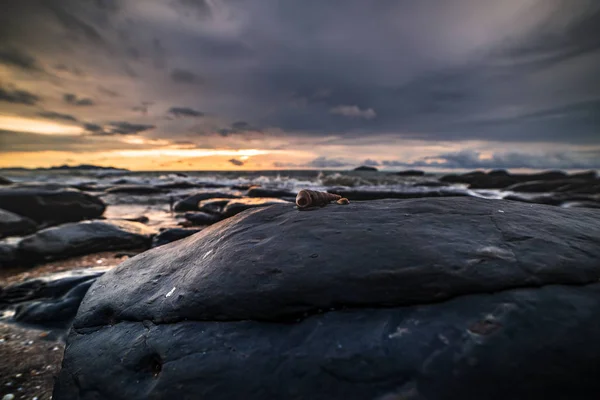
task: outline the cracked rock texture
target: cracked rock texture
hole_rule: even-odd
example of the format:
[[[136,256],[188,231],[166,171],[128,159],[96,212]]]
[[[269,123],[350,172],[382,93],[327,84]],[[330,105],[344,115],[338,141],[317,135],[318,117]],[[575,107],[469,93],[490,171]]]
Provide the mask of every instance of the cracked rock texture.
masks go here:
[[[600,390],[599,369],[600,345],[596,339],[600,332],[600,211],[571,209],[467,197],[359,202],[344,206],[331,205],[308,212],[298,212],[292,204],[280,204],[244,212],[182,240],[156,248],[129,259],[97,280],[85,296],[70,334],[64,362],[55,390],[54,399],[237,399],[476,399],[586,398],[584,392]]]

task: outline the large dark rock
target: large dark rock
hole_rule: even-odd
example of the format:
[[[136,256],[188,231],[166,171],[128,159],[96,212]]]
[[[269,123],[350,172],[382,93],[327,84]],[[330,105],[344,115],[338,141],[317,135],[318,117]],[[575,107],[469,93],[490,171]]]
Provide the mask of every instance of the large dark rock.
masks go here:
[[[23,256],[34,260],[51,259],[58,259],[104,251],[149,248],[151,243],[151,236],[155,231],[140,223],[120,220],[109,220],[103,221],[95,220],[76,223],[71,223],[45,229],[24,238],[18,244],[19,253]]]
[[[74,189],[65,189],[49,187],[22,187],[18,188],[12,188],[0,189],[0,208],[4,209],[31,219],[39,224],[50,225],[96,218],[102,215],[106,207],[104,203],[98,198]]]
[[[188,197],[175,203],[174,210],[178,212],[193,211],[198,211],[198,203],[203,200],[218,198],[222,199],[224,198],[228,198],[232,199],[236,198],[240,198],[240,196],[228,193],[216,192],[201,192]]]
[[[19,261],[17,247],[14,245],[7,243],[0,243],[0,269],[3,268],[15,266]]]
[[[597,211],[468,198],[375,201],[301,211],[284,204],[246,212],[216,224],[191,237],[146,252],[128,260],[98,279],[82,302],[69,337],[63,365],[54,393],[56,399],[196,399],[263,399],[267,398],[354,399],[548,399],[579,398],[600,389],[597,371],[600,300],[600,224]]]
[[[90,268],[86,269],[74,270],[64,273],[59,273],[44,277],[17,283],[4,288],[0,288],[0,311],[13,311],[14,315],[5,322],[13,322],[46,329],[57,329],[62,330],[70,325],[85,294],[95,279],[103,274],[107,270],[102,268]]]
[[[11,185],[13,183],[10,179],[0,176],[0,185]]]
[[[184,215],[185,219],[194,225],[210,225],[215,223],[222,219],[220,216],[214,214],[203,212],[189,212]]]
[[[292,197],[296,197],[297,193],[290,191],[286,190],[270,189],[258,187],[251,187],[247,192],[247,196],[256,198],[257,197],[261,197],[268,198],[266,197],[275,198]]]
[[[156,247],[160,246],[185,238],[201,231],[201,229],[194,229],[174,228],[166,229],[153,237],[152,243],[152,247]]]
[[[223,213],[224,208],[232,199],[215,198],[213,199],[203,200],[198,203],[198,210],[204,212],[219,215]]]
[[[120,185],[122,186],[117,186],[106,189],[105,193],[121,194],[140,195],[144,195],[164,193],[168,190],[166,189],[153,186],[139,185]]]
[[[37,224],[28,218],[18,215],[9,211],[4,210],[0,209],[0,238],[11,236],[20,236],[29,234],[36,231],[37,228]]]
[[[286,204],[289,208],[293,205],[288,201],[283,200],[275,198],[244,198],[240,199],[232,200],[224,207],[223,212],[224,216],[229,217],[233,216],[248,209],[255,208],[260,208],[265,207],[276,204]]]
[[[95,280],[92,279],[87,281],[80,283],[60,298],[41,301],[35,301],[17,306],[15,310],[14,321],[22,324],[33,325],[46,328],[64,328],[70,326],[76,314],[80,304],[88,290]]]

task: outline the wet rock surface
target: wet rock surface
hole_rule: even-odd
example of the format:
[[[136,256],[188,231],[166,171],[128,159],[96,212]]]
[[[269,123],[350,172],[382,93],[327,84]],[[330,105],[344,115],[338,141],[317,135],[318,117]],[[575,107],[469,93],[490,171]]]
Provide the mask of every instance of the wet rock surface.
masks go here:
[[[328,192],[340,195],[350,200],[363,201],[370,200],[393,199],[406,199],[432,197],[450,197],[467,196],[466,192],[449,189],[442,187],[426,187],[428,188],[411,191],[382,191],[360,190],[353,190],[330,188]]]
[[[201,229],[197,229],[189,228],[191,229],[177,228],[173,228],[171,229],[167,229],[161,232],[154,237],[152,241],[152,247],[156,247],[160,246],[185,238],[201,231]]]
[[[18,263],[18,259],[17,248],[15,245],[7,243],[0,243],[0,268],[10,267]]]
[[[0,208],[31,219],[39,224],[50,225],[96,218],[101,216],[104,212],[106,207],[104,203],[98,198],[74,189],[64,189],[57,187],[38,187],[32,186],[0,189]]]
[[[3,322],[17,323],[38,329],[50,329],[63,331],[70,326],[82,300],[92,283],[107,270],[103,268],[90,268],[55,274],[45,278],[32,279],[10,285],[0,289],[0,314],[9,312],[9,317],[2,318]]]
[[[543,189],[550,191],[555,188],[571,184],[577,185],[578,189],[587,192],[586,187],[596,187],[600,184],[600,180],[594,171],[569,175],[561,171],[550,171],[533,174],[512,174],[503,170],[494,170],[487,173],[480,171],[475,171],[461,175],[451,174],[439,179],[443,182],[468,184],[470,189],[503,189],[511,187],[516,188],[521,191],[530,191],[537,192]]]
[[[94,220],[75,223],[64,224],[59,226],[45,229],[24,238],[18,243],[18,251],[22,257],[34,260],[67,258],[72,256],[89,254],[102,251],[150,248],[151,238],[155,231],[140,223],[120,220]]]
[[[204,200],[216,198],[227,198],[231,199],[236,198],[240,198],[240,196],[234,195],[229,193],[215,192],[201,192],[188,197],[175,203],[174,210],[178,212],[193,211],[198,211],[198,206],[199,202]]]
[[[391,398],[441,399],[483,398],[488,399],[560,399],[567,392],[573,399],[600,388],[597,372],[600,296],[600,227],[598,211],[468,198],[357,201],[345,206],[329,206],[301,213],[287,203],[245,212],[207,228],[193,236],[138,255],[100,277],[85,296],[70,334],[63,367],[54,394],[57,399],[236,398],[386,399]]]
[[[222,214],[224,208],[232,199],[215,198],[213,199],[205,200],[198,202],[198,207],[199,211],[215,214]]]
[[[259,197],[266,198],[275,198],[294,197],[298,194],[292,191],[284,190],[270,189],[258,187],[253,187],[247,190],[247,196],[253,198]]]
[[[203,212],[189,212],[184,215],[184,218],[192,224],[201,226],[204,225],[210,225],[215,223],[222,219],[220,216],[214,214]]]
[[[37,224],[30,219],[8,211],[0,209],[0,238],[11,236],[20,236],[29,234],[37,230]]]
[[[164,193],[168,190],[159,187],[143,185],[119,185],[121,186],[116,186],[109,188],[104,191],[107,193],[116,193],[136,195],[155,194],[160,193]]]
[[[277,204],[285,204],[291,207],[293,203],[282,199],[272,198],[240,198],[242,199],[231,200],[223,209],[223,215],[226,217],[230,217],[238,214],[248,209],[255,208],[260,208],[269,206]]]

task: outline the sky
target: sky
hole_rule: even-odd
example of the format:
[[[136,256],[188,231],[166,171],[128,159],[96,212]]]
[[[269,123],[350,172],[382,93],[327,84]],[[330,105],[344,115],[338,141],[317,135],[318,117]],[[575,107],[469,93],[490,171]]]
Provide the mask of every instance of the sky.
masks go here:
[[[143,170],[347,169],[363,164],[385,169],[489,169],[600,169],[600,3],[596,0],[185,0],[17,0],[4,3],[0,19],[0,167],[42,167],[83,163]]]

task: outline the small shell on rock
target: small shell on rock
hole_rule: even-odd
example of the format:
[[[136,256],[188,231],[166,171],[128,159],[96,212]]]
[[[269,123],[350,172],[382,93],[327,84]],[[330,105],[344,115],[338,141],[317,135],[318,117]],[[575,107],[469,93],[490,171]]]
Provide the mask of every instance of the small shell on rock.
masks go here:
[[[342,198],[340,195],[332,194],[330,193],[304,189],[299,192],[296,197],[296,204],[299,208],[303,208],[319,206],[324,206],[332,201],[336,201]]]
[[[349,200],[346,198],[341,198],[337,200],[336,203],[341,205],[345,205],[349,204]]]

